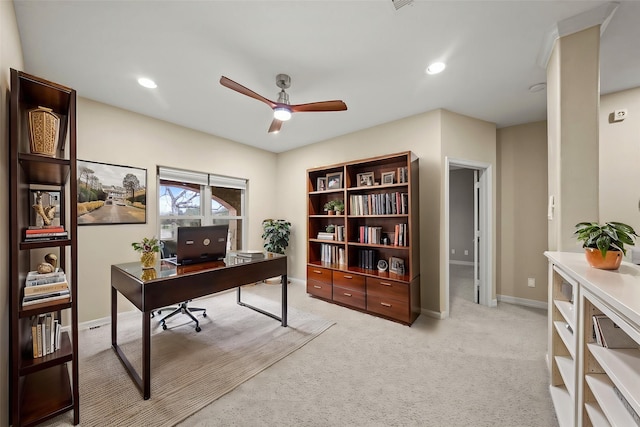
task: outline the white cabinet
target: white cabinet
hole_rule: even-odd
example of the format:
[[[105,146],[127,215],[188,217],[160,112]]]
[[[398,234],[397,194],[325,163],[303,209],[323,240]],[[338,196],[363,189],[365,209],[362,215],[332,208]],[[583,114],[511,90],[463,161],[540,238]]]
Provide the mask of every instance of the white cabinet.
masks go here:
[[[576,337],[577,313],[576,305],[578,300],[579,287],[577,282],[557,266],[552,264],[549,270],[549,359],[551,377],[550,382],[550,391],[560,426],[575,426],[576,414],[576,407],[575,402],[577,395],[577,341]]]
[[[625,262],[617,271],[600,270],[589,267],[581,253],[545,252],[549,262],[549,341],[550,391],[560,426],[631,426],[640,425],[631,414],[640,414],[640,267]],[[635,348],[615,349],[601,346],[595,340],[592,316],[604,314],[638,344]]]

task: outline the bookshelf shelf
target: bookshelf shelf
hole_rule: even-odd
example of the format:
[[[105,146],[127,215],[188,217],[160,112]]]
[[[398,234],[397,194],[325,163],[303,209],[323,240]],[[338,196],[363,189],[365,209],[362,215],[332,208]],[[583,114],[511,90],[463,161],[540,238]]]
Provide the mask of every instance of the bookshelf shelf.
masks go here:
[[[307,291],[310,295],[345,306],[410,325],[420,313],[418,221],[418,160],[411,151],[364,159],[307,170],[307,191],[308,197],[307,226]],[[318,233],[324,232],[328,225],[343,227],[342,231],[346,241],[317,239]],[[328,215],[323,212],[324,205],[331,200],[343,200],[346,213],[339,215]],[[328,182],[328,176],[341,176],[340,188],[324,190],[318,190],[318,185]],[[389,261],[397,271],[378,271],[377,260]],[[382,183],[383,175],[388,179],[390,183]],[[399,241],[405,245],[395,244],[396,235]],[[381,286],[380,279],[390,283]],[[368,182],[373,185],[362,185]]]
[[[9,131],[9,167],[10,279],[9,321],[10,325],[9,424],[16,426],[29,426],[38,424],[69,410],[73,411],[74,426],[79,423],[78,332],[77,287],[77,206],[75,202],[77,192],[76,165],[76,91],[71,89],[11,68],[11,81]],[[66,274],[70,297],[31,305],[22,305],[27,273],[36,270],[47,251],[57,257],[57,264]],[[58,139],[51,156],[30,153],[29,111],[40,106],[50,108],[59,119]],[[42,225],[32,206],[36,201],[56,206],[52,225],[61,225],[68,234],[63,239],[38,237],[38,241],[25,241],[26,229]],[[32,332],[43,318],[47,320],[41,324],[51,333],[54,329],[56,319],[64,325],[58,349],[48,354],[34,358],[34,342],[42,342],[48,348],[52,347],[47,334],[39,341]],[[38,295],[54,298],[54,294],[40,288]],[[41,192],[48,194],[46,199],[41,197]]]

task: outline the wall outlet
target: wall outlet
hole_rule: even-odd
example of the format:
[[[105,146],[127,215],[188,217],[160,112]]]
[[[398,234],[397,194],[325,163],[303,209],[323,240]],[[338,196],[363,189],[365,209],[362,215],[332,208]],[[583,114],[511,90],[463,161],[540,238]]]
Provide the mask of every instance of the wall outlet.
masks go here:
[[[615,121],[619,121],[623,120],[628,117],[627,116],[628,114],[627,109],[622,109],[618,110],[615,110],[613,120]]]
[[[451,254],[455,254],[455,249],[451,249]]]
[[[465,256],[469,255],[469,251],[468,250],[464,250],[464,254]]]
[[[531,288],[535,287],[535,278],[528,278],[528,287],[533,287]]]

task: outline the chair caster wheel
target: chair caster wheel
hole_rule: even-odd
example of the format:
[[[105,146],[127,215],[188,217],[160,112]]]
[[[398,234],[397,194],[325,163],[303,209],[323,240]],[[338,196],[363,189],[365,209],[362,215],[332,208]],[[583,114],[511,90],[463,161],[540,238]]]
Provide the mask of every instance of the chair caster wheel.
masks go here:
[[[208,317],[207,316],[206,312],[203,312],[202,316],[204,317]]]
[[[198,326],[195,328],[196,332],[200,332],[201,330],[202,329]]]
[[[162,329],[164,330],[168,329],[167,328],[166,324],[162,324]]]

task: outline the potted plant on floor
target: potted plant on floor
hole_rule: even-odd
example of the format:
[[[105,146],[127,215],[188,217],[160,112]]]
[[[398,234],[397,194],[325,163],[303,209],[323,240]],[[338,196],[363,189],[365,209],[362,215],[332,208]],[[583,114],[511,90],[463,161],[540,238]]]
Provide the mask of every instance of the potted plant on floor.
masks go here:
[[[284,220],[265,219],[262,223],[263,231],[262,237],[264,241],[264,248],[269,252],[280,254],[285,254],[286,248],[288,247],[291,230],[291,222]],[[265,280],[266,283],[280,283],[280,277]]]
[[[626,224],[618,222],[608,222],[603,225],[596,222],[581,222],[576,225],[576,229],[575,233],[578,241],[582,241],[588,263],[593,267],[601,269],[612,270],[618,269],[621,263],[623,254],[626,255],[625,244],[634,245],[634,239],[639,236],[632,227]]]

